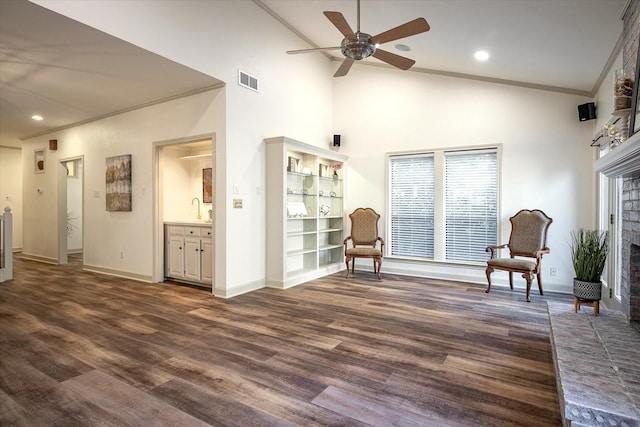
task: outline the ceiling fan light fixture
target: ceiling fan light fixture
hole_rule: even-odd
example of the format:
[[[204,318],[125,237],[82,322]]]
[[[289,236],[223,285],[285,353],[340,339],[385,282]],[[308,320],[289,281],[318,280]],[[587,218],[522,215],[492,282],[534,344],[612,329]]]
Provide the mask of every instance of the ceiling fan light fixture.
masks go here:
[[[350,40],[347,38],[343,39],[341,46],[341,50],[344,56],[356,60],[362,60],[374,54],[376,50],[375,44],[370,41],[370,35],[365,33],[357,32],[355,40]]]
[[[31,118],[36,121],[41,121],[45,119],[42,116],[38,115],[33,115]]]
[[[373,56],[376,59],[402,70],[407,70],[415,64],[415,60],[378,48],[383,44],[429,31],[430,27],[426,20],[421,17],[385,31],[374,36],[360,32],[360,0],[357,0],[357,31],[354,32],[342,13],[335,11],[324,11],[323,13],[326,17],[344,37],[339,47],[326,47],[286,51],[290,54],[316,52],[340,49],[344,57],[340,66],[333,77],[341,77],[347,74],[354,62]],[[409,51],[410,47],[397,43],[396,48],[401,51]]]

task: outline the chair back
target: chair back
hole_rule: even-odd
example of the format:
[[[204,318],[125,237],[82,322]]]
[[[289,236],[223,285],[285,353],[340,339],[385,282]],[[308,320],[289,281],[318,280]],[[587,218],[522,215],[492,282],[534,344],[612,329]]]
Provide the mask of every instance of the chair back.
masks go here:
[[[512,256],[517,256],[536,257],[535,252],[547,248],[547,232],[549,227],[553,220],[540,210],[529,210],[523,209],[510,218],[512,229],[509,244],[509,248]]]
[[[380,215],[370,208],[359,208],[349,215],[351,222],[351,237],[354,245],[368,245],[375,246],[378,235],[378,222]]]

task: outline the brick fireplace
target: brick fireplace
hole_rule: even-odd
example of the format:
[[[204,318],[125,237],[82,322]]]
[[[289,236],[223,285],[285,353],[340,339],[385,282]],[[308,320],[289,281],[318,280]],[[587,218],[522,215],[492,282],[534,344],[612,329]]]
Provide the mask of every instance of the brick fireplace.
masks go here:
[[[640,329],[640,177],[625,179],[623,186],[623,214],[622,251],[621,304],[623,313],[626,314],[629,321],[634,323],[635,327]],[[640,170],[640,157],[636,161]]]
[[[603,173],[611,178],[618,177],[623,177],[622,210],[622,234],[621,238],[622,250],[620,262],[621,274],[620,292],[621,296],[621,310],[628,320],[640,330],[640,131],[630,137],[622,144],[596,162],[596,170]],[[623,18],[624,23],[623,40],[623,67],[626,74],[633,76],[635,71],[638,48],[640,41],[640,0],[631,0]]]
[[[619,266],[621,270],[620,295],[621,299],[621,311],[626,317],[628,321],[632,323],[640,330],[640,131],[631,137],[617,148],[596,162],[596,170],[603,173],[611,178],[623,177],[622,206],[622,224],[621,247],[622,251]]]
[[[637,362],[640,351],[640,275],[640,131],[596,161],[595,169],[611,178],[623,178],[621,252],[618,268],[621,272],[620,292],[621,300],[621,310],[605,310],[598,316],[578,316],[562,304],[549,304],[550,331],[559,400],[564,426],[640,426],[640,367]],[[624,11],[623,64],[626,73],[634,75],[640,35],[640,0],[629,0]],[[634,83],[640,85],[640,79]]]

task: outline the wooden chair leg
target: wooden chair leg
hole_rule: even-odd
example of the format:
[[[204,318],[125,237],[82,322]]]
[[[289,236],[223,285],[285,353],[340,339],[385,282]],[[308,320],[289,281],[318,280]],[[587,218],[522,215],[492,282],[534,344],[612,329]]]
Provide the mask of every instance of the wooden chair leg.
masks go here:
[[[540,295],[543,295],[543,289],[542,285],[541,274],[539,273],[535,276],[537,276],[538,287],[539,289]]]
[[[510,289],[513,290],[513,273],[511,272],[509,272],[509,279]]]
[[[526,280],[526,302],[530,302],[530,292],[533,280],[532,274],[530,273],[524,273],[522,277]]]
[[[491,275],[494,270],[493,268],[489,267],[487,267],[486,271],[486,275],[488,283],[488,286],[486,290],[484,291],[487,293],[489,293],[491,289]]]
[[[376,273],[378,280],[381,280],[381,265],[382,261],[381,258],[375,258],[374,261],[374,270],[377,263],[377,268]]]
[[[346,269],[346,278],[348,278],[350,274],[349,265],[350,257],[347,256],[345,259]]]

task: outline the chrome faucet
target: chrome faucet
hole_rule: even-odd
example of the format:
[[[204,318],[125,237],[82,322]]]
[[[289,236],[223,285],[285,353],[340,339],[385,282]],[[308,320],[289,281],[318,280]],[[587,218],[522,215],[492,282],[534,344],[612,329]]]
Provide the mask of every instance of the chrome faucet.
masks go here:
[[[201,219],[200,202],[199,198],[195,197],[194,197],[191,204],[193,205],[194,200],[198,202],[198,208],[197,219],[199,220]]]

